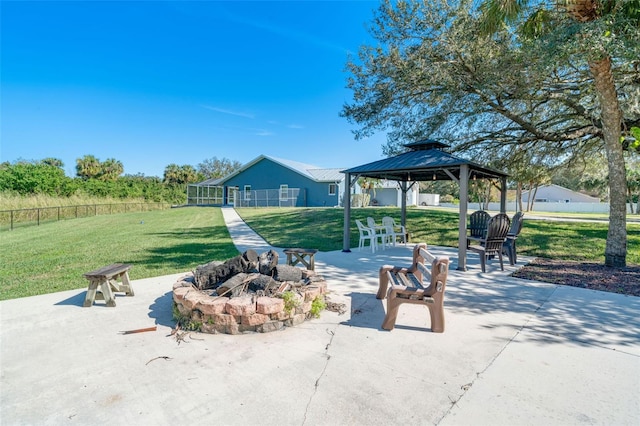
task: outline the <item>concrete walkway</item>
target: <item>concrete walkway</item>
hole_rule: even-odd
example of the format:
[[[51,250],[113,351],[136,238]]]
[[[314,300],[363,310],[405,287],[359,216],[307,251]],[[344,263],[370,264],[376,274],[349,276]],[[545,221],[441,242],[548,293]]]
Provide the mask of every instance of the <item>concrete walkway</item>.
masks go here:
[[[477,256],[470,256],[468,272],[457,272],[456,249],[433,247],[434,252],[450,255],[453,260],[446,295],[446,330],[443,334],[430,333],[428,311],[422,306],[402,306],[394,331],[381,330],[385,304],[375,298],[378,267],[383,264],[409,265],[412,247],[400,246],[372,254],[367,251],[317,253],[315,269],[327,279],[331,301],[347,304],[348,313],[323,312],[320,318],[279,332],[230,336],[193,334],[182,343],[172,337],[172,285],[182,274],[133,281],[135,297],[117,296],[117,308],[98,306],[83,309],[84,289],[0,302],[0,424],[5,425],[192,425],[389,425],[393,424],[552,425],[583,424],[638,425],[640,413],[640,298],[509,278],[514,269],[490,263],[486,274],[481,273]],[[250,230],[231,208],[222,211],[238,250],[265,250],[270,246]],[[122,335],[120,331],[149,327],[157,324],[156,332]]]

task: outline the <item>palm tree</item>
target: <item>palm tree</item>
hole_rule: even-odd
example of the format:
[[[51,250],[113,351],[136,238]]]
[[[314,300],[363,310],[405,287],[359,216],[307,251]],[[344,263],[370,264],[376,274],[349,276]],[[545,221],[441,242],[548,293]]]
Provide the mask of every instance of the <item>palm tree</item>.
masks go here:
[[[95,156],[91,155],[85,155],[85,156],[76,160],[76,172],[77,176],[86,179],[96,178],[101,172],[101,163]]]
[[[101,165],[102,170],[100,175],[100,179],[106,181],[113,181],[117,179],[124,171],[122,162],[112,158],[105,160]]]
[[[173,163],[166,166],[164,173],[164,182],[168,184],[172,184],[181,185],[186,184],[197,181],[198,175],[194,167],[190,165],[184,165],[180,166]]]
[[[174,163],[167,165],[164,172],[164,182],[170,184],[176,184],[180,183],[181,177],[180,166]]]
[[[607,157],[610,193],[610,202],[609,225],[605,251],[605,265],[620,267],[626,266],[627,241],[626,228],[626,201],[627,187],[624,156],[621,141],[623,116],[620,105],[612,71],[612,60],[610,54],[603,45],[599,45],[589,52],[584,51],[600,104],[602,136]],[[588,24],[601,19],[610,19],[609,23],[619,22],[630,27],[632,31],[637,31],[640,23],[640,0],[557,0],[556,5],[537,2],[532,5],[538,8],[533,14],[527,17],[523,17],[529,0],[484,0],[482,6],[484,31],[488,34],[496,33],[504,24],[517,23],[519,19],[526,18],[520,28],[524,34],[534,37],[555,31],[556,26],[549,24],[555,12],[559,10],[579,24]]]

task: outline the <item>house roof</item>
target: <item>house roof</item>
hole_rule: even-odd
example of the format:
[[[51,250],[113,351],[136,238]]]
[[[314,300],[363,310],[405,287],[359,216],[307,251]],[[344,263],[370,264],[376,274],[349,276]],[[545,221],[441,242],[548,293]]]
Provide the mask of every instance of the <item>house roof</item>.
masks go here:
[[[204,181],[199,182],[191,185],[202,186],[214,186],[219,185],[219,181],[220,182],[224,179],[222,178],[211,178]]]
[[[339,168],[333,169],[323,169],[316,166],[299,162],[273,157],[263,155],[261,157],[269,159],[305,176],[317,181],[329,181],[334,182],[343,180],[344,176]]]
[[[469,165],[469,177],[480,178],[499,178],[507,176],[505,173],[453,155],[444,151],[445,144],[430,139],[406,145],[410,150],[404,153],[366,164],[348,169],[342,172],[367,177],[400,181],[407,181],[452,180],[451,175],[459,179],[461,165]]]
[[[294,161],[264,155],[260,155],[237,170],[226,176],[221,178],[210,179],[197,183],[198,186],[211,186],[222,185],[228,180],[251,167],[263,159],[267,159],[317,182],[338,182],[344,180],[344,175],[339,168],[331,169],[323,169],[316,166]]]
[[[314,177],[316,181],[323,182],[338,182],[344,180],[344,174],[339,169],[312,169],[308,170]]]
[[[600,202],[600,199],[562,186],[554,184],[550,184],[546,185],[540,185],[535,192],[536,198],[547,198],[555,201],[560,200],[564,201],[570,199],[575,202],[591,202],[596,203]],[[527,190],[522,192],[522,198],[527,200],[531,191]]]

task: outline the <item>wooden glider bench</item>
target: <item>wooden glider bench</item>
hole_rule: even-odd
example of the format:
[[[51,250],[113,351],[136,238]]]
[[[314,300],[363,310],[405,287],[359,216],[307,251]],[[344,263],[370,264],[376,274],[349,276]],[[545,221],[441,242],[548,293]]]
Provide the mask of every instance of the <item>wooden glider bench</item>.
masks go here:
[[[430,314],[432,332],[440,333],[444,332],[444,310],[443,306],[445,289],[449,266],[449,256],[436,257],[428,251],[426,243],[418,243],[413,250],[413,264],[409,268],[385,265],[380,268],[379,275],[379,288],[376,298],[381,299],[387,298],[387,312],[382,325],[383,329],[390,330],[394,328],[400,305],[406,303],[427,305]],[[429,282],[428,287],[424,287],[423,282]],[[426,262],[432,266],[429,270]]]
[[[91,307],[96,299],[101,300],[105,300],[107,307],[116,307],[115,298],[113,292],[123,292],[128,296],[134,296],[134,292],[129,279],[128,272],[132,265],[117,263],[83,274],[90,281],[83,307]],[[96,295],[97,290],[101,293]],[[119,279],[123,283],[118,283]]]

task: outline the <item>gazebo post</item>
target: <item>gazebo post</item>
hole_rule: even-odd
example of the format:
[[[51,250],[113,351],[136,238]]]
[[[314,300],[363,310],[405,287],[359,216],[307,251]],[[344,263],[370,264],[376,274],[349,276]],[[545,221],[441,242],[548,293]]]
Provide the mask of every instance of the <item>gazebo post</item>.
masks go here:
[[[500,207],[500,212],[502,213],[506,213],[507,195],[507,178],[508,177],[504,176],[501,179],[501,186]]]
[[[407,188],[407,181],[401,181],[401,190],[402,194],[401,205],[401,225],[406,228],[406,198],[408,189]]]
[[[467,220],[468,198],[468,170],[469,168],[467,164],[461,164],[460,169],[459,181],[460,189],[459,225],[459,239],[458,244],[459,248],[458,253],[458,266],[457,270],[466,271],[467,233]]]
[[[343,239],[343,248],[342,252],[350,252],[350,220],[351,190],[352,186],[351,177],[350,173],[345,173],[345,193],[343,197],[344,209],[344,216]]]

